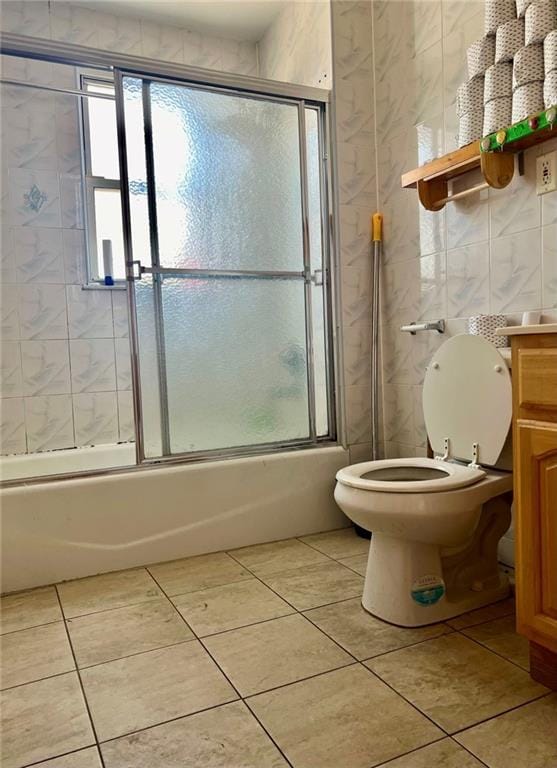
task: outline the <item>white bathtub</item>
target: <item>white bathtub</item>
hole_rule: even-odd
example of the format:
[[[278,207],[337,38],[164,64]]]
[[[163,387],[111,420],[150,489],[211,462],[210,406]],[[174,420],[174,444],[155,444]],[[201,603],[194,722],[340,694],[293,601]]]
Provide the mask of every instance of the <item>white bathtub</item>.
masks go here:
[[[348,463],[348,452],[339,446],[261,456],[193,464],[169,466],[90,477],[15,486],[0,490],[2,567],[1,574],[1,591],[6,592],[129,567],[342,527],[348,522],[333,500],[336,470]],[[112,447],[124,452],[130,445]],[[33,456],[28,461],[42,461],[43,457]]]
[[[65,473],[71,473],[109,468],[130,466],[135,464],[135,443],[123,443],[121,444],[110,444],[84,448],[78,448],[52,451],[29,454],[0,457],[0,480],[7,481]]]

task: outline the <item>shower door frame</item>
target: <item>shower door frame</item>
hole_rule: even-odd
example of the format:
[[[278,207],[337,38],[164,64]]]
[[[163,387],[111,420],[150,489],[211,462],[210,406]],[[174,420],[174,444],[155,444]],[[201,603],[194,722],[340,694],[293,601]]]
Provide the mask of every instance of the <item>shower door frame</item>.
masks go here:
[[[115,75],[118,71],[135,76],[176,81],[181,84],[215,87],[226,92],[238,91],[241,95],[254,94],[279,100],[301,100],[318,106],[321,116],[319,136],[320,145],[322,266],[324,281],[327,289],[324,293],[324,308],[328,401],[329,435],[310,441],[262,444],[199,454],[176,454],[156,459],[143,459],[139,446],[143,436],[136,405],[139,382],[133,387],[136,464],[24,478],[0,483],[2,487],[59,481],[79,477],[103,476],[152,469],[161,464],[178,464],[238,456],[244,456],[340,445],[346,447],[346,433],[344,409],[342,403],[342,350],[339,340],[340,299],[338,254],[339,250],[338,225],[339,199],[333,182],[336,177],[335,122],[331,92],[324,89],[171,63],[79,45],[13,33],[2,33],[0,40],[0,53],[34,60],[70,65],[80,68],[91,67]],[[54,90],[78,96],[89,96],[81,91],[47,86],[47,90]],[[128,285],[127,291],[128,299],[133,292]],[[124,222],[124,242],[126,247],[126,228]],[[133,370],[134,361],[132,352],[132,377],[136,375]],[[29,87],[43,87],[29,83]]]
[[[136,426],[136,459],[138,464],[158,463],[172,461],[196,461],[311,447],[336,441],[336,422],[332,333],[332,312],[329,216],[330,185],[326,147],[327,125],[326,102],[297,96],[282,96],[249,89],[198,82],[190,79],[161,75],[149,75],[127,68],[114,68],[124,245],[128,286],[127,294],[130,331],[134,411]],[[155,83],[296,106],[298,114],[298,149],[299,153],[303,258],[303,271],[165,268],[160,266],[150,93],[150,83]],[[188,452],[171,452],[164,333],[160,277],[165,274],[186,277],[252,277],[260,279],[295,279],[304,281],[307,393],[309,437]],[[146,162],[146,178],[151,264],[145,267],[133,254],[132,219],[130,210],[125,108],[123,81],[126,77],[141,80]],[[135,300],[135,283],[144,273],[152,276],[157,349],[162,456],[150,457],[145,456],[144,428],[139,347],[140,343]],[[312,272],[308,212],[307,141],[305,126],[306,109],[315,110],[317,115],[321,224],[321,269]],[[317,284],[317,271],[322,274],[327,403],[328,434],[317,436],[316,417],[312,299],[312,284]]]

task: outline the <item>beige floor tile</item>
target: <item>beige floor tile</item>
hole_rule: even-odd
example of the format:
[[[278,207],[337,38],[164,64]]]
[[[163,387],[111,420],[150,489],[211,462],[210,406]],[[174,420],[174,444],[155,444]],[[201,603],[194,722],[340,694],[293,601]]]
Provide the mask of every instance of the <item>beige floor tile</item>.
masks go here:
[[[357,658],[361,660],[420,642],[452,631],[446,624],[440,624],[413,629],[396,627],[372,616],[362,608],[360,598],[349,600],[306,611],[305,615],[338,643]]]
[[[96,747],[92,747],[60,757],[54,758],[45,762],[42,762],[34,765],[33,768],[102,768],[98,751]]]
[[[74,670],[75,665],[63,621],[23,630],[2,636],[0,640],[0,656],[2,660],[0,675],[2,689],[27,683]]]
[[[246,702],[291,762],[297,768],[367,768],[424,745],[442,736],[442,732],[377,678],[369,673],[359,664],[328,673],[250,698]]]
[[[236,699],[237,695],[197,640],[137,655],[84,669],[81,674],[85,691],[99,739],[106,740]]]
[[[491,768],[555,768],[557,764],[557,694],[553,694],[456,735],[455,739],[461,743]]]
[[[351,569],[362,576],[365,576],[368,560],[368,555],[366,554],[364,555],[359,555],[352,557],[344,558],[340,558],[339,562]]]
[[[252,578],[253,576],[224,552],[208,554],[150,566],[149,570],[165,592],[172,596]]]
[[[461,629],[476,625],[481,623],[513,614],[515,610],[515,600],[513,596],[509,598],[451,619],[447,620],[448,624],[455,629]]]
[[[232,556],[255,574],[260,576],[274,574],[315,563],[328,562],[329,558],[312,548],[295,539],[267,543],[241,548],[231,552]]]
[[[175,605],[199,637],[248,625],[293,613],[294,609],[256,579],[251,579],[179,596],[174,599]]]
[[[145,569],[135,569],[125,571],[103,574],[63,583],[57,586],[66,619],[78,616],[145,602],[162,596],[161,591]]]
[[[163,598],[136,605],[69,619],[67,623],[78,665],[82,667],[105,662],[131,655],[183,642],[194,638],[193,634],[167,599]]]
[[[102,750],[106,768],[198,768],[285,768],[288,764],[243,703],[237,702],[193,715],[103,744]]]
[[[529,643],[527,639],[516,632],[516,620],[514,614],[506,617],[478,625],[462,630],[464,634],[479,642],[483,645],[529,671]]]
[[[70,673],[6,690],[0,694],[2,721],[2,768],[17,768],[94,744],[94,738],[76,672]]]
[[[223,671],[244,697],[352,663],[353,659],[309,622],[300,615],[292,615],[206,638],[204,643]]]
[[[337,559],[360,555],[367,555],[369,551],[370,541],[362,538],[357,535],[353,526],[339,530],[311,535],[299,538],[301,541],[316,549],[332,558]]]
[[[0,598],[0,634],[6,633],[62,620],[62,616],[56,592],[54,586],[37,589],[13,594]]]
[[[533,681],[526,672],[459,634],[454,633],[375,658],[365,662],[372,670],[448,732],[452,733],[531,700],[548,690]]]
[[[363,579],[352,571],[336,562],[330,561],[297,569],[285,573],[266,576],[262,576],[261,579],[298,610],[305,610],[346,599],[354,597],[361,597],[363,589]]]
[[[378,768],[483,768],[483,764],[467,752],[449,737],[440,741],[417,750],[377,767]]]

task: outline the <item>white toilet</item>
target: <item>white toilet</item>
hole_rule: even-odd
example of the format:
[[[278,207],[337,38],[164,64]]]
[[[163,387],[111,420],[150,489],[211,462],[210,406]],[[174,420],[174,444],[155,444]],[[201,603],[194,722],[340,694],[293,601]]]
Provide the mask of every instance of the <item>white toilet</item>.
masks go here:
[[[448,339],[434,355],[426,373],[423,390],[423,405],[426,428],[435,458],[413,458],[372,461],[345,467],[336,474],[335,499],[347,516],[360,526],[372,532],[362,603],[364,608],[377,617],[400,626],[415,627],[444,620],[504,598],[509,594],[508,580],[499,570],[497,559],[498,542],[510,526],[512,495],[512,455],[509,449],[512,408],[511,381],[508,366],[498,350],[489,342],[478,336],[460,335]]]

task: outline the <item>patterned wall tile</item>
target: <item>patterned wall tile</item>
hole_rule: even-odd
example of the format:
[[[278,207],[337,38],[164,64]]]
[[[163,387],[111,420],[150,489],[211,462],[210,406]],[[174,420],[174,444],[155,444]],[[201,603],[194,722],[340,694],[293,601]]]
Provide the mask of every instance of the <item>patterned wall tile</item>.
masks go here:
[[[114,339],[77,339],[70,342],[71,378],[73,393],[94,392],[116,391],[116,375],[114,345]]]
[[[33,228],[14,228],[13,233],[16,258],[16,280],[20,283],[63,284],[65,279],[62,243],[62,232],[58,229],[31,227]]]
[[[118,416],[116,392],[108,392],[104,393],[78,394],[73,396],[73,412],[75,428],[75,438],[77,446],[89,446],[114,443],[118,442],[119,437],[118,430]]]
[[[0,453],[3,455],[18,454],[25,453],[26,449],[26,436],[23,398],[2,398],[0,401]]]
[[[24,399],[28,452],[52,450],[74,447],[74,437],[72,403],[71,395],[53,395],[49,396],[32,397]]]
[[[47,341],[22,341],[21,346],[23,377],[23,395],[30,396],[71,393],[69,354],[68,342],[64,340],[51,340]]]
[[[522,232],[514,235],[496,239],[491,242],[491,310],[496,313],[520,312],[540,308],[541,304],[541,234],[539,229]]]
[[[22,285],[18,288],[20,332],[22,339],[68,339],[68,330],[66,308],[65,287],[61,285],[30,285]]]
[[[181,30],[177,28],[175,29],[142,19],[141,22],[141,45],[142,55],[148,58],[171,61],[178,63],[184,63],[184,48],[183,35]]]
[[[21,359],[21,354],[20,343],[16,341],[2,341],[0,345],[0,395],[3,397],[17,397],[23,394]]]
[[[80,285],[67,285],[66,289],[70,338],[110,338],[114,336],[113,328],[111,291],[95,290],[84,290]]]
[[[543,281],[543,288],[542,305],[546,308],[553,308],[557,307],[557,224],[553,224],[542,228],[542,259]]]
[[[7,223],[13,226],[60,227],[61,223],[60,202],[60,193],[57,173],[48,171],[21,169],[11,169],[9,173],[9,218]]]
[[[489,291],[489,244],[485,242],[453,250],[447,252],[447,281],[448,317],[467,317],[473,315],[488,313],[490,300]]]
[[[132,391],[117,391],[119,435],[119,442],[135,441],[135,426],[134,421]]]
[[[1,283],[0,286],[0,338],[4,340],[19,340],[20,336],[18,306],[18,295],[14,285]]]
[[[446,317],[447,309],[446,276],[445,252],[424,256],[419,259],[419,290],[417,320],[434,320]]]
[[[130,390],[132,385],[131,372],[130,345],[128,338],[117,338],[114,340],[115,350],[116,372],[117,390]]]

